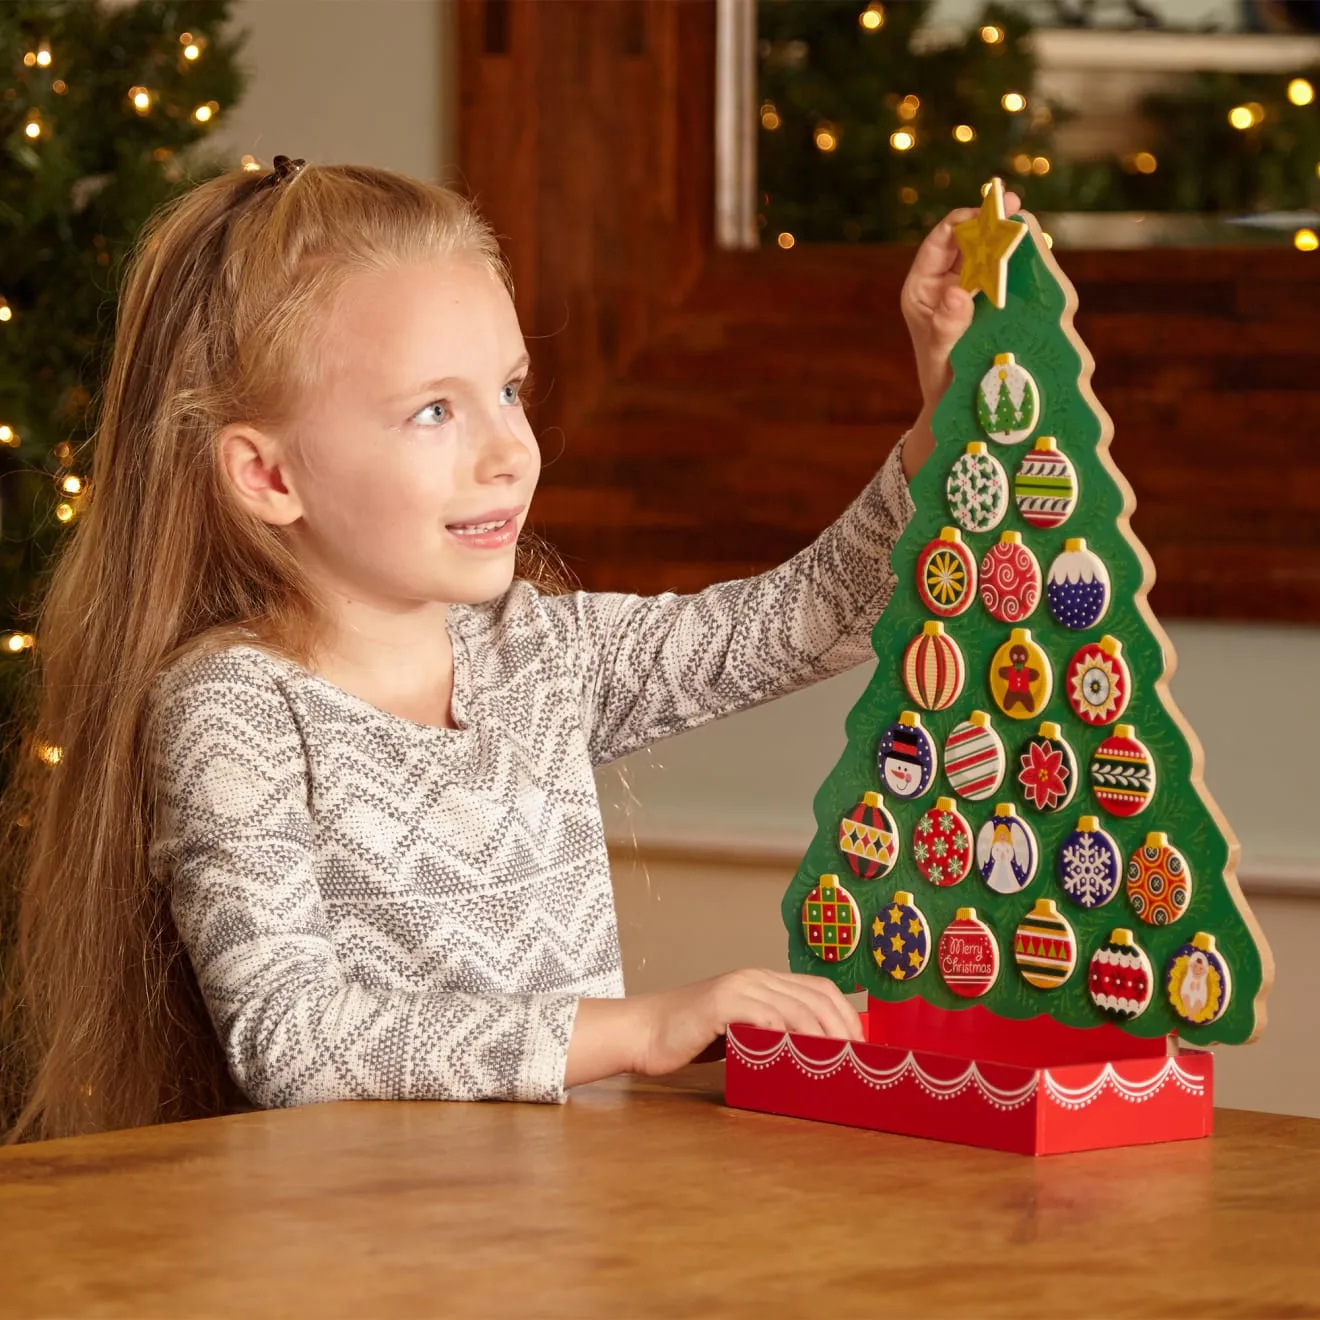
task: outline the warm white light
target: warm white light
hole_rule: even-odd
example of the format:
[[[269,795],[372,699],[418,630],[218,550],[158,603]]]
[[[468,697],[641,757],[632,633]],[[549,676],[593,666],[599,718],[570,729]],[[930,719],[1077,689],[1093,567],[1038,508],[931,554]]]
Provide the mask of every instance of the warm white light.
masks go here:
[[[1153,154],[1147,151],[1140,151],[1133,158],[1133,164],[1138,172],[1144,174],[1152,174],[1158,169],[1158,160]]]
[[[262,167],[258,161],[250,154],[245,154],[241,159],[241,166],[245,171],[252,172],[260,171]]]
[[[891,135],[890,140],[891,148],[901,152],[912,149],[915,145],[915,137],[909,130],[899,130]]]
[[[195,60],[199,58],[201,52],[199,47],[195,44],[189,44],[183,51],[184,57],[189,60]]]
[[[12,447],[17,447],[20,442],[17,434],[8,424],[0,424],[0,444],[4,444]]]
[[[1290,82],[1287,89],[1288,98],[1295,106],[1305,106],[1311,104],[1315,98],[1315,91],[1313,85],[1307,80],[1303,78],[1297,78]]]
[[[56,506],[55,513],[58,520],[66,523],[72,520],[75,512],[72,506],[66,502],[62,502]]]
[[[958,124],[953,130],[953,135],[956,140],[961,143],[968,143],[974,140],[976,134],[972,126],[965,124]]]
[[[210,105],[201,105],[196,108],[194,112],[194,118],[199,122],[204,123],[209,121],[212,116],[212,111]]]
[[[81,478],[75,474],[69,474],[62,479],[61,488],[65,494],[73,496],[81,494],[83,490],[83,483]]]
[[[788,232],[782,232],[778,234],[777,241],[778,245],[781,249],[788,250],[794,247],[796,241],[794,235]]]
[[[1005,37],[1005,31],[996,25],[988,24],[981,27],[979,35],[982,41],[987,44],[997,44],[1003,41]]]
[[[36,64],[41,67],[49,67],[52,62],[52,56],[49,47],[43,43],[42,47],[38,51],[36,57]]]
[[[1041,156],[1037,156],[1031,160],[1031,169],[1034,174],[1041,176],[1048,174],[1051,167],[1051,164],[1048,158]]]
[[[29,121],[25,126],[25,133],[28,138],[33,139],[40,137],[42,130],[39,121],[34,119]]]
[[[776,131],[781,125],[781,118],[772,102],[765,102],[761,107],[760,115],[762,127],[769,131]]]
[[[0,306],[0,322],[9,322],[13,315],[12,310],[6,303]]]
[[[1299,251],[1308,252],[1316,251],[1320,246],[1320,238],[1314,230],[1304,228],[1297,231],[1294,236],[1294,245]]]
[[[1019,92],[1009,91],[1001,99],[1001,103],[1004,109],[1010,113],[1019,113],[1027,107],[1027,98]]]
[[[877,31],[884,25],[885,15],[883,4],[873,3],[859,14],[859,25],[864,29],[870,31]]]

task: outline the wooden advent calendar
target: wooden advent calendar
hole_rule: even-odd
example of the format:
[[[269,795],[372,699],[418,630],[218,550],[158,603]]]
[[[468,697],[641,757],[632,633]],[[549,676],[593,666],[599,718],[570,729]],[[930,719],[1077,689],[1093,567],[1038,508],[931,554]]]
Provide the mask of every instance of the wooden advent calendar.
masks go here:
[[[864,1045],[729,1025],[725,1100],[736,1106],[1037,1154],[1208,1135],[1212,1117],[1212,1043],[1246,1043],[1261,1031],[1273,962],[1236,882],[1237,842],[1201,783],[1201,748],[1165,690],[1173,651],[1145,601],[1154,569],[1127,523],[1135,500],[1108,453],[1113,426],[1089,389],[1093,363],[1072,326],[1076,297],[1033,217],[1006,218],[1001,181],[991,181],[978,216],[957,227],[963,287],[979,293],[972,323],[952,352],[953,381],[934,416],[935,450],[910,485],[916,513],[892,553],[897,588],[873,634],[878,668],[846,722],[847,748],[815,798],[816,834],[783,900],[792,970],[830,976],[843,990],[869,993]]]

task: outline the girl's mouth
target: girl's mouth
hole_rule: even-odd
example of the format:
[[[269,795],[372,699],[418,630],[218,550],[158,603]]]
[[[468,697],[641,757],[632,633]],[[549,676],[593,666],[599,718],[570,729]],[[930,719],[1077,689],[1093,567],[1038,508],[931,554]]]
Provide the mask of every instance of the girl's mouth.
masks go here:
[[[477,549],[497,549],[506,547],[516,541],[518,533],[517,517],[519,510],[495,510],[478,520],[448,524],[446,530],[465,546]]]

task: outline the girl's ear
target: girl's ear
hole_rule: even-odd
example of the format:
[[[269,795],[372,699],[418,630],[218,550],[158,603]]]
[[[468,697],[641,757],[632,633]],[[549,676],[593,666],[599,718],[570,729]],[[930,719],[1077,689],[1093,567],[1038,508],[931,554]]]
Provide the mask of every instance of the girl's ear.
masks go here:
[[[303,509],[293,483],[292,470],[280,441],[273,436],[243,424],[235,424],[222,431],[219,440],[221,466],[241,505],[263,521],[276,525],[287,525],[302,517]]]

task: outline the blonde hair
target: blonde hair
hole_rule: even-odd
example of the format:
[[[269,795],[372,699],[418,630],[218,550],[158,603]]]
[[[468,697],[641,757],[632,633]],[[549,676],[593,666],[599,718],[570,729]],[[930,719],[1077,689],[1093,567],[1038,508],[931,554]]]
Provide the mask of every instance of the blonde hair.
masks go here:
[[[321,602],[279,528],[256,519],[239,504],[219,463],[217,435],[236,419],[271,429],[287,422],[318,377],[318,324],[344,280],[355,273],[451,256],[475,258],[510,286],[495,234],[468,201],[444,187],[367,166],[308,166],[274,186],[258,173],[238,169],[205,182],[159,208],[140,233],[122,280],[114,346],[92,441],[94,466],[83,512],[56,554],[36,621],[37,660],[20,714],[23,727],[0,827],[5,925],[16,933],[0,1023],[5,1141],[52,1137],[216,1114],[240,1102],[168,911],[168,896],[146,865],[153,806],[143,746],[147,698],[155,677],[186,650],[221,647],[247,633],[302,664],[310,664],[323,616]],[[53,766],[36,751],[61,749]]]

